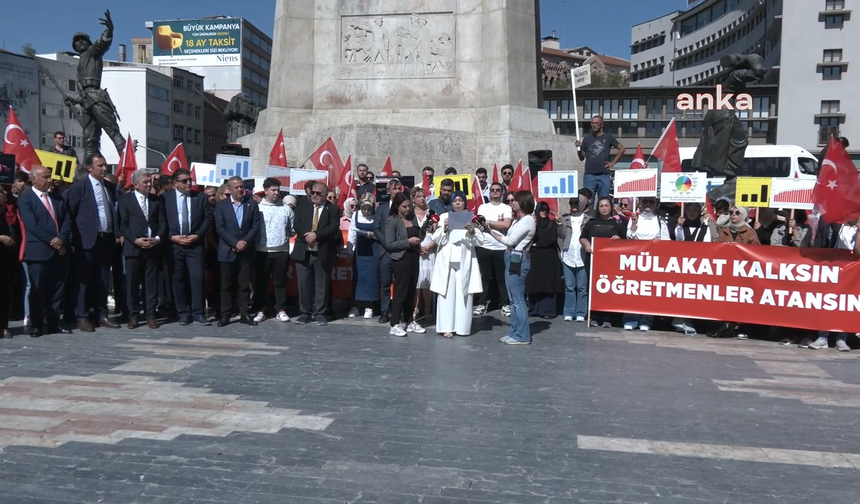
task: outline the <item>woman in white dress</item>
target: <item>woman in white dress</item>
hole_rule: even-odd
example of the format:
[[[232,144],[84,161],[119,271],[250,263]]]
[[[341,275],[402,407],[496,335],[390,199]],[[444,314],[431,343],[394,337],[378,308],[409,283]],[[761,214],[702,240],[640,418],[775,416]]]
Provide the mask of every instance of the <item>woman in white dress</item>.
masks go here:
[[[467,336],[471,333],[473,294],[482,292],[482,283],[475,248],[484,242],[483,233],[476,233],[475,225],[470,223],[463,229],[450,229],[448,224],[450,213],[441,214],[440,219],[432,238],[437,247],[430,290],[438,294],[436,305],[436,331],[447,338],[452,338],[454,333],[461,336]],[[467,198],[463,192],[455,191],[451,197],[453,212],[462,212],[466,210]]]

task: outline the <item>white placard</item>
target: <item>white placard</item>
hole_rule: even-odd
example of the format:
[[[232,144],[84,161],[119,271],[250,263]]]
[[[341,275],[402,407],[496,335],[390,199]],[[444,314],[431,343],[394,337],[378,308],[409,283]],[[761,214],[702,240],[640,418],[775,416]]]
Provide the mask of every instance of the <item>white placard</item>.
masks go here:
[[[290,188],[290,177],[291,169],[277,166],[267,165],[266,170],[266,176],[278,179],[281,184],[281,190],[284,191],[289,192]]]
[[[812,179],[773,178],[770,200],[769,204],[771,208],[777,208],[803,210],[813,210],[814,206],[812,194],[817,181]]]
[[[689,203],[702,203],[706,202],[708,183],[707,173],[695,172],[689,173],[661,173],[660,196],[661,202]]]
[[[578,171],[545,171],[538,172],[538,183],[535,193],[536,197],[543,199],[560,198],[568,199],[577,197],[578,187]]]
[[[592,84],[591,83],[591,73],[590,64],[586,64],[572,69],[573,87],[578,88]]]
[[[251,177],[252,169],[252,162],[250,157],[221,154],[217,154],[216,159],[217,177],[219,177],[224,181],[234,176],[238,176],[244,180]]]
[[[191,163],[196,177],[197,186],[207,186],[218,187],[223,183],[223,179],[217,175],[217,165],[204,163]]]
[[[305,191],[304,187],[306,182],[311,181],[317,181],[326,184],[328,183],[328,171],[324,170],[316,170],[292,169],[290,172],[290,194],[296,194],[303,195]]]
[[[615,176],[614,185],[615,188],[614,193],[614,198],[633,197],[656,197],[657,193],[658,169],[624,169],[614,171]]]

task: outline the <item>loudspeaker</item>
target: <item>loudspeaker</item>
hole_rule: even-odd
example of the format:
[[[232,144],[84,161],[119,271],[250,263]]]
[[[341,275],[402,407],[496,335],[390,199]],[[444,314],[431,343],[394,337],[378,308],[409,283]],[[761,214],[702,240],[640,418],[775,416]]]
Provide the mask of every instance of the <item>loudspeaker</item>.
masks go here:
[[[226,154],[239,156],[243,156],[250,157],[250,152],[248,148],[243,148],[242,144],[234,143],[227,143],[222,146],[222,154]]]
[[[537,174],[552,157],[553,154],[551,150],[537,150],[528,152],[528,166],[530,173],[530,177],[533,178],[537,176]]]

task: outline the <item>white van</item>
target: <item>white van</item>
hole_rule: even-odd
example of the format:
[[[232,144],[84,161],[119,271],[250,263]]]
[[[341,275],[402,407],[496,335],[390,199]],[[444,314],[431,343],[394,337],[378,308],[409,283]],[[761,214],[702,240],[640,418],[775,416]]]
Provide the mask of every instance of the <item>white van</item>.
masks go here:
[[[818,159],[808,151],[798,146],[790,145],[748,145],[745,151],[743,170],[737,176],[750,177],[775,177],[809,179],[817,179],[819,167]],[[679,149],[683,172],[695,171],[690,166],[697,147],[684,147]]]

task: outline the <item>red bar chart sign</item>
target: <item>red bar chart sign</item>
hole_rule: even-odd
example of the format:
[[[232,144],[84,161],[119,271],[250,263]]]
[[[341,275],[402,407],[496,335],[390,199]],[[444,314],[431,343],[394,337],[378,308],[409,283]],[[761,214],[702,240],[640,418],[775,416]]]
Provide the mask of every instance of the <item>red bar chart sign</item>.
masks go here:
[[[812,194],[817,180],[774,178],[771,192],[770,207],[777,208],[804,210],[813,210],[814,205]]]
[[[615,188],[614,194],[615,198],[630,197],[656,197],[657,193],[658,179],[658,169],[636,169],[634,170],[618,170],[614,172],[615,176],[614,184]]]

